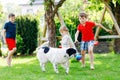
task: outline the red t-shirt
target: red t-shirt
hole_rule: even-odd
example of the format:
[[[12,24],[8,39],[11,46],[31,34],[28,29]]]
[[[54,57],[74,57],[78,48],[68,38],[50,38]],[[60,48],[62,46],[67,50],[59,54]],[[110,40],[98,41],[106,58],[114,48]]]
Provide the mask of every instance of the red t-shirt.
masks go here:
[[[96,23],[87,21],[85,24],[85,26],[84,26],[81,24],[79,24],[77,30],[79,30],[82,34],[82,41],[87,41],[94,40],[94,36],[93,27],[96,25],[94,24]]]

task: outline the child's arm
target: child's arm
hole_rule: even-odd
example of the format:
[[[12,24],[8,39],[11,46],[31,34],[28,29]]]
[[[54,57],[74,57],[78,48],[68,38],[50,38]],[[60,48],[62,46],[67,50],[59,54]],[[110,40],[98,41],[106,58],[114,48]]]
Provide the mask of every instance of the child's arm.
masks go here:
[[[79,31],[77,29],[77,32],[75,34],[75,42],[78,42],[77,38],[78,40]]]
[[[6,39],[5,41],[6,34],[6,30],[4,28],[2,32],[3,32],[2,36],[3,35],[4,44],[6,44]]]
[[[72,40],[70,36],[70,34],[67,40],[68,43],[70,48],[74,48],[74,45]]]
[[[112,33],[112,30],[110,30],[106,28],[101,24],[95,23],[95,25],[102,28],[107,32]]]

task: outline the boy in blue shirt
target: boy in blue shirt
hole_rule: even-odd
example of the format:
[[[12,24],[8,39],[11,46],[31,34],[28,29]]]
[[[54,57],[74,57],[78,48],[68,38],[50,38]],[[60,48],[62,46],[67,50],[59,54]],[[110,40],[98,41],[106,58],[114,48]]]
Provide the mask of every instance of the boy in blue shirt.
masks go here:
[[[6,58],[8,66],[11,66],[12,58],[13,55],[16,51],[16,39],[15,41],[16,35],[16,24],[14,23],[15,21],[15,14],[11,13],[12,14],[9,14],[8,18],[9,16],[9,22],[5,23],[5,25],[3,31],[4,44],[7,44],[9,50],[7,58]]]

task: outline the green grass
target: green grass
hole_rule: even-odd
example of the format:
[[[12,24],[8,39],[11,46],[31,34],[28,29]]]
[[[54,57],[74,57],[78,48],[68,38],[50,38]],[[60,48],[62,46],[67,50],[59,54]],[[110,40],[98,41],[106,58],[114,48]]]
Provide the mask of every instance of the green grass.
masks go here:
[[[85,68],[81,68],[81,63],[79,62],[74,62],[70,63],[70,71],[68,75],[65,74],[65,70],[60,66],[58,67],[60,72],[59,74],[56,74],[53,69],[52,64],[48,63],[46,66],[47,72],[42,72],[39,66],[39,63],[35,56],[18,57],[13,59],[13,66],[11,67],[7,67],[6,62],[6,60],[2,58],[0,58],[0,80],[119,80],[120,78],[120,55],[114,54],[95,54],[95,70],[90,70],[89,65],[88,56],[87,54],[86,62],[86,66]]]

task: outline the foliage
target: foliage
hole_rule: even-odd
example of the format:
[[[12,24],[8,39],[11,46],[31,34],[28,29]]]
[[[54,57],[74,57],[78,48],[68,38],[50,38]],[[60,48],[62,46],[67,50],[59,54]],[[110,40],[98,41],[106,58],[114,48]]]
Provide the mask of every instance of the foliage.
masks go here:
[[[2,15],[2,5],[0,3],[0,18]]]
[[[120,0],[109,0],[112,1],[114,3],[118,2],[120,5]]]
[[[3,22],[5,18],[4,14],[3,13],[3,7],[1,3],[0,4],[0,30],[2,28]]]
[[[23,16],[19,16],[16,18],[17,28],[17,34],[21,36],[23,40],[24,45],[20,45],[23,46],[22,50],[22,54],[32,54],[32,52],[36,49],[37,45],[37,41],[38,31],[38,27],[39,23],[37,18],[33,16],[29,15],[25,15]]]
[[[0,40],[0,56],[2,56],[1,46],[2,42]]]
[[[17,35],[16,39],[17,37],[17,53],[22,53],[23,47],[24,47],[24,43],[22,37],[19,35]]]
[[[43,72],[41,71],[39,63],[35,56],[29,56],[23,57],[25,56],[14,58],[13,59],[13,66],[11,67],[7,67],[6,64],[6,60],[1,58],[0,59],[0,79],[3,80],[35,80],[119,80],[120,78],[120,62],[119,64],[120,59],[119,55],[108,53],[110,54],[95,54],[95,70],[90,70],[89,65],[89,61],[88,54],[86,54],[86,66],[85,68],[81,68],[81,63],[79,62],[70,63],[70,71],[68,75],[65,74],[65,69],[59,65],[58,68],[60,72],[61,73],[57,74],[54,72],[52,64],[48,63],[46,66],[46,72]],[[115,74],[114,75],[114,76],[111,75]],[[9,72],[9,76],[8,74]]]

